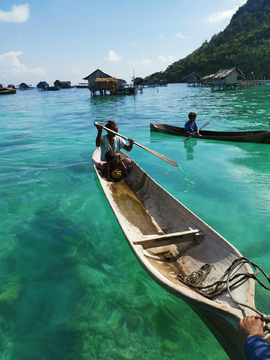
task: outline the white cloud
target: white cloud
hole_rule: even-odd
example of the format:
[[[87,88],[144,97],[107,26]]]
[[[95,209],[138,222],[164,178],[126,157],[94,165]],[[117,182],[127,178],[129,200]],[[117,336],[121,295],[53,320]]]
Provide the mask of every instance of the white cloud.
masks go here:
[[[216,24],[224,20],[229,19],[233,16],[238,8],[239,7],[235,7],[234,9],[222,11],[220,12],[215,12],[210,15],[205,21],[207,23],[211,23]]]
[[[176,36],[176,38],[179,38],[184,39],[188,37],[180,33],[177,33]]]
[[[10,11],[4,11],[0,10],[0,22],[5,22],[22,23],[28,21],[30,17],[29,9],[29,5],[27,4],[23,5],[17,5],[19,6],[13,5]]]
[[[109,51],[107,57],[106,55],[105,60],[115,62],[121,61],[122,59],[122,57],[118,55],[113,51],[111,51],[113,50]]]
[[[247,0],[229,0],[230,3],[235,4],[239,6],[243,5],[243,4],[247,3]]]
[[[151,66],[152,65],[152,61],[148,59],[146,59],[140,62],[144,65]]]
[[[215,12],[210,15],[205,21],[207,23],[217,24],[222,21],[224,20],[231,19],[231,18],[236,12],[239,8],[239,7],[243,5],[248,1],[246,0],[231,0],[229,1],[233,4],[232,5],[236,3],[238,5],[235,5],[232,9],[219,12]]]
[[[168,57],[162,56],[158,56],[158,59],[163,62],[171,62],[177,60],[177,58],[172,56],[166,56]]]
[[[4,78],[18,78],[21,76],[29,75],[40,76],[45,76],[46,74],[45,70],[44,70],[40,68],[34,68],[30,69],[25,66],[25,65],[20,63],[17,57],[23,53],[19,51],[16,52],[14,51],[11,52],[3,54],[0,55],[0,76]]]

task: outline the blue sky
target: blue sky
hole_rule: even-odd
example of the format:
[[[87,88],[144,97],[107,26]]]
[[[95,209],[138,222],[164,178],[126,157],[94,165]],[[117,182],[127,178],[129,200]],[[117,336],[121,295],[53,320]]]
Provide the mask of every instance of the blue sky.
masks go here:
[[[0,5],[0,82],[5,86],[11,83],[16,85],[25,82],[34,86],[40,81],[46,80],[51,86],[56,79],[63,81],[71,81],[73,85],[82,82],[82,78],[90,74],[98,68],[112,76],[124,79],[129,83],[133,75],[143,77],[155,72],[164,70],[175,61],[183,58],[202,45],[205,40],[210,40],[213,35],[223,31],[238,8],[248,0],[170,0],[166,1],[156,0],[94,0],[48,0],[44,1],[30,0],[26,2],[7,0],[1,0]]]

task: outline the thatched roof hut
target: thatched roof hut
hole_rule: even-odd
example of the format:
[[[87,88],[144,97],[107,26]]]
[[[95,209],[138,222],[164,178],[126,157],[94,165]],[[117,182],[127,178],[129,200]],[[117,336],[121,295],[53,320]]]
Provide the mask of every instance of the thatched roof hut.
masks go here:
[[[212,84],[215,85],[221,85],[228,84],[226,85],[234,84],[232,85],[240,83],[244,78],[244,74],[242,72],[238,67],[233,67],[235,68],[227,69],[222,69],[217,72],[213,75]]]
[[[91,91],[95,91],[99,90],[99,82],[96,82],[96,79],[101,79],[112,78],[110,74],[105,73],[99,69],[98,69],[83,79],[88,81],[89,89]]]
[[[214,74],[210,74],[210,75],[205,76],[201,78],[201,84],[206,85],[211,85]]]
[[[99,85],[99,90],[105,90],[112,91],[114,94],[115,90],[115,89],[122,88],[125,86],[126,81],[122,79],[117,79],[113,77],[109,77],[107,78],[96,78],[95,83],[96,81]]]
[[[201,76],[200,74],[196,72],[192,72],[192,73],[188,75],[187,82],[189,84],[199,84],[201,80]]]
[[[100,91],[104,90],[111,91],[117,88],[120,88],[125,86],[126,81],[121,79],[118,79],[98,69],[83,79],[84,80],[88,80],[89,88],[90,91],[96,91],[100,90]]]
[[[63,88],[72,88],[71,83],[70,81],[64,81],[57,80],[54,82],[54,86],[56,87]]]
[[[49,85],[46,81],[42,81],[40,82],[36,85],[38,89],[42,90],[46,90],[49,86]]]
[[[25,83],[21,83],[19,86],[20,90],[25,90],[30,88],[30,86]]]
[[[110,78],[97,78],[96,77],[95,82],[99,83],[99,90],[105,90],[112,91],[114,92],[117,86],[117,79],[113,77],[108,77]]]

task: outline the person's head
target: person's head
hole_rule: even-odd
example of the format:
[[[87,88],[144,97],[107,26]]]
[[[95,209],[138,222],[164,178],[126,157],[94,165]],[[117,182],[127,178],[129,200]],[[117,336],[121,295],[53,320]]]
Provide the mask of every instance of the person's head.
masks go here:
[[[195,122],[196,118],[196,113],[192,112],[191,111],[188,115],[189,121],[191,122]]]
[[[116,155],[113,150],[108,150],[105,154],[105,158],[106,162],[110,163],[114,161],[115,159],[116,161]]]
[[[116,122],[109,120],[107,124],[105,126],[109,129],[115,131],[113,132],[118,132],[118,126]]]

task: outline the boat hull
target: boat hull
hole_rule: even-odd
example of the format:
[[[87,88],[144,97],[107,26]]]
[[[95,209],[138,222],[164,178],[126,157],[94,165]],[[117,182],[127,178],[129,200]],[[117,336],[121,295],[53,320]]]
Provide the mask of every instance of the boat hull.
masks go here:
[[[59,91],[59,88],[55,86],[51,86],[53,87],[49,87],[45,90],[50,91]]]
[[[235,132],[212,131],[204,130],[200,130],[201,137],[197,136],[196,135],[196,139],[206,139],[223,141],[238,142],[261,143],[270,144],[270,131],[262,130]],[[150,123],[150,130],[154,132],[159,132],[171,135],[187,137],[183,127],[178,127],[165,124],[156,124]]]
[[[4,88],[5,89],[0,89],[0,95],[7,95],[14,94],[16,93],[16,89],[12,89]]]
[[[193,290],[178,279],[178,275],[187,276],[200,269],[202,265],[210,264],[212,268],[203,285],[218,281],[234,260],[243,255],[227,241],[159,185],[134,162],[132,171],[129,178],[114,182],[110,182],[103,178],[95,166],[100,158],[100,148],[94,152],[92,159],[93,165],[103,190],[130,247],[139,262],[149,275],[161,286],[167,291],[186,302],[206,324],[232,360],[245,360],[243,345],[240,340],[238,329],[239,319],[250,314],[254,316],[255,312],[245,307],[240,307],[229,297],[228,293],[219,296],[213,300],[209,299]],[[254,307],[254,281],[250,279],[231,291],[238,302]],[[251,272],[250,267],[246,264],[233,273]],[[127,154],[121,153],[121,157],[125,158]]]

